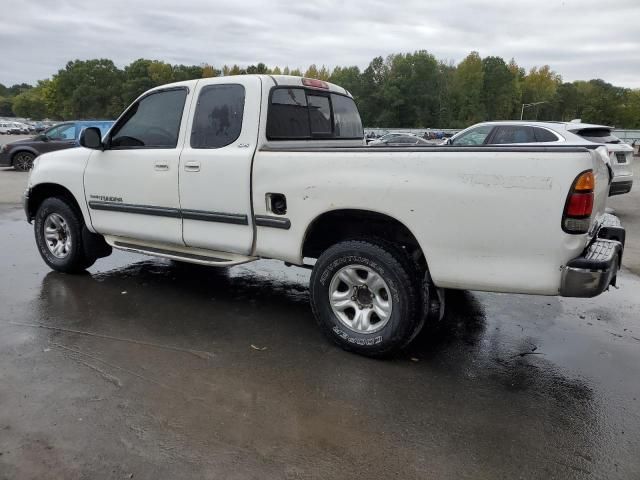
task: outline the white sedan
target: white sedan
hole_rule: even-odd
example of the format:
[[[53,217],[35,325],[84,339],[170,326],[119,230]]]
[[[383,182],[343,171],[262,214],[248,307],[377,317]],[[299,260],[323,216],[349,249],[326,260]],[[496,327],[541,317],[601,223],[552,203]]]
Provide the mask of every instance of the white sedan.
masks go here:
[[[446,145],[459,146],[502,145],[508,144],[519,145],[583,145],[587,143],[604,144],[608,151],[614,176],[610,189],[610,195],[617,195],[627,193],[631,190],[633,182],[633,172],[632,168],[633,154],[633,148],[613,135],[611,126],[606,126],[582,123],[576,120],[569,122],[499,121],[478,123],[458,133],[446,141]]]

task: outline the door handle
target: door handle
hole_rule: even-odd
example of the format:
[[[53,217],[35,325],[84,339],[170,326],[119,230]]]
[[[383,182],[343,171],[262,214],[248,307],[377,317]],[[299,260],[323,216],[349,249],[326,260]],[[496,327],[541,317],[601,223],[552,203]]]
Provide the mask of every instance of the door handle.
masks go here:
[[[189,161],[185,162],[184,170],[190,172],[199,172],[200,170],[200,162],[196,161]]]
[[[168,171],[169,169],[169,164],[166,162],[158,161],[154,163],[154,169],[158,171]]]

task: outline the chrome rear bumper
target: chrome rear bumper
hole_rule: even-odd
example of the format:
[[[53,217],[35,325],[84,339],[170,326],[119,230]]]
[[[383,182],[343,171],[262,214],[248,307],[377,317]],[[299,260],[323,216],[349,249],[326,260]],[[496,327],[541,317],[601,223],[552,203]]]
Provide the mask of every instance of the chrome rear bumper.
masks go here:
[[[586,298],[596,296],[608,289],[610,285],[616,285],[617,272],[620,267],[625,241],[625,231],[616,216],[607,215],[598,233],[597,237],[589,246],[581,256],[570,261],[562,269],[560,295],[567,297],[581,297]]]

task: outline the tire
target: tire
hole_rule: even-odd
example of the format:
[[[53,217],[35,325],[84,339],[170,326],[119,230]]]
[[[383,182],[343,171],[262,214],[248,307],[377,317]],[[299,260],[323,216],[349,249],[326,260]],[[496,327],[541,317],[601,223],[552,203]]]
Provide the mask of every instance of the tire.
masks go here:
[[[23,171],[29,171],[33,166],[33,162],[35,158],[34,154],[30,152],[23,151],[21,152],[17,152],[13,157],[13,165],[16,170]]]
[[[89,257],[83,248],[82,231],[84,223],[81,213],[64,199],[57,197],[51,197],[43,201],[36,213],[34,224],[35,237],[39,252],[46,264],[54,270],[66,273],[78,273],[83,271],[95,262],[95,257]]]
[[[414,337],[423,322],[419,314],[421,298],[419,290],[420,283],[402,251],[384,243],[377,244],[367,241],[352,240],[339,243],[331,247],[320,256],[313,269],[310,281],[310,292],[312,311],[323,333],[334,342],[346,350],[370,357],[388,356],[404,348]]]

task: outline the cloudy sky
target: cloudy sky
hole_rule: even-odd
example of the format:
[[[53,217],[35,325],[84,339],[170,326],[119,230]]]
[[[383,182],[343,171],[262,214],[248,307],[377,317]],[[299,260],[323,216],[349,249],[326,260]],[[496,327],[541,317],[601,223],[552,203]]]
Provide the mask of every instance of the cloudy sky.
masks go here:
[[[32,82],[50,76],[71,59],[110,58],[121,67],[140,57],[164,60],[172,63],[221,65],[234,63],[246,65],[262,61],[271,66],[305,67],[310,64],[366,66],[374,56],[425,49],[440,59],[458,62],[471,50],[478,50],[482,56],[497,55],[507,59],[513,57],[523,67],[548,64],[566,80],[601,78],[616,85],[640,88],[640,0],[467,0],[431,2],[416,0],[322,0],[225,1],[209,0],[22,0],[3,5],[0,17],[0,36],[1,54],[0,83]]]

